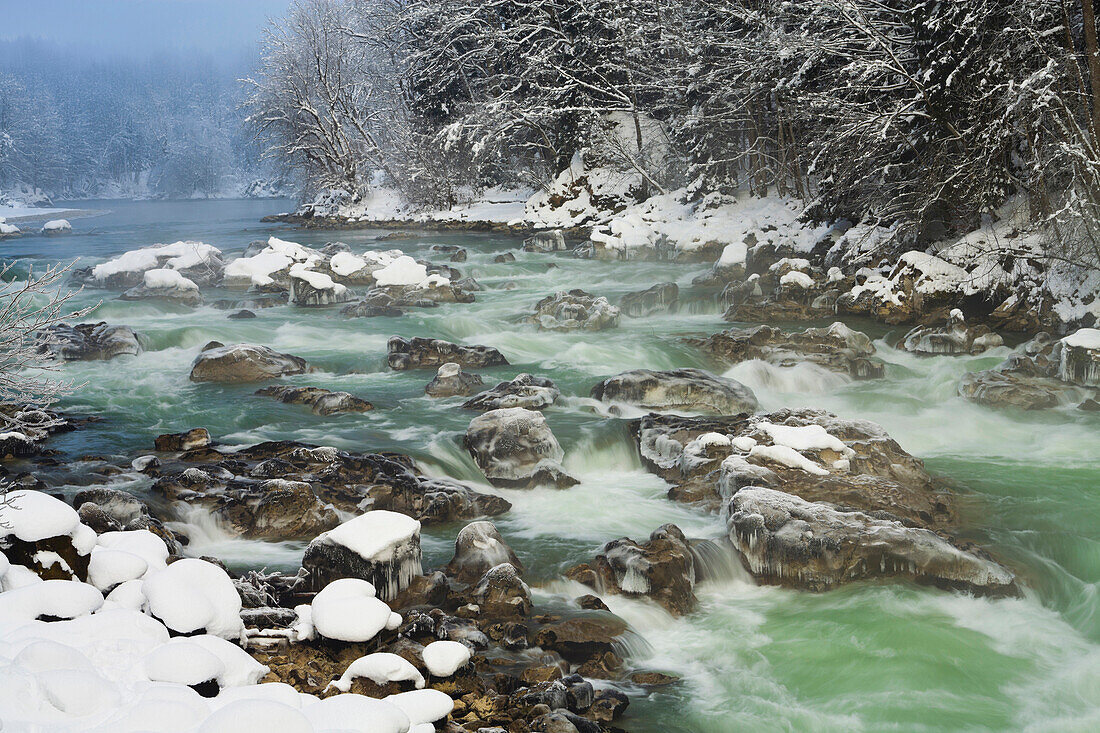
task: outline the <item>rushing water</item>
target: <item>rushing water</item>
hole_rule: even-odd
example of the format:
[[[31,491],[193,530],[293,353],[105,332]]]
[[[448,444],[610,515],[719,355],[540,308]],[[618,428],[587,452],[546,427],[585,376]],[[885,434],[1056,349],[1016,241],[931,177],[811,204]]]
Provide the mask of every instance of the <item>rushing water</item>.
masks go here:
[[[664,522],[676,522],[691,537],[719,538],[723,519],[665,499],[665,483],[642,469],[622,422],[596,413],[587,392],[599,378],[631,368],[715,367],[680,341],[684,335],[712,333],[725,327],[711,294],[686,292],[681,313],[624,322],[615,330],[590,335],[539,332],[516,317],[555,289],[582,288],[610,298],[669,279],[685,288],[704,267],[663,263],[604,263],[517,252],[517,262],[493,264],[493,255],[518,248],[516,239],[482,234],[426,234],[414,240],[378,242],[373,231],[299,231],[259,223],[260,216],[289,208],[289,202],[189,202],[75,202],[70,206],[111,210],[103,216],[76,220],[70,237],[27,237],[2,244],[3,257],[39,263],[80,259],[81,266],[151,243],[197,238],[236,256],[250,241],[274,234],[311,246],[341,240],[356,250],[401,248],[415,257],[447,262],[432,244],[460,244],[470,257],[457,267],[486,286],[473,304],[412,311],[402,318],[342,319],[336,309],[270,308],[251,320],[229,321],[224,310],[117,301],[113,292],[86,290],[76,297],[82,305],[103,301],[92,318],[131,326],[152,338],[149,352],[108,362],[66,364],[64,372],[85,385],[62,408],[103,416],[103,422],[55,439],[54,446],[71,455],[133,454],[151,448],[154,435],[201,426],[228,445],[287,438],[361,451],[397,450],[414,456],[428,470],[507,496],[514,508],[496,523],[528,568],[541,604],[559,606],[585,590],[560,579],[561,569],[589,558],[606,541],[621,536],[644,537]],[[809,368],[779,371],[762,364],[741,364],[727,373],[753,387],[766,409],[809,406],[882,423],[899,442],[964,495],[969,535],[1019,572],[1027,588],[1024,598],[992,601],[906,585],[855,585],[820,595],[755,585],[733,567],[699,588],[700,611],[675,620],[651,603],[614,597],[606,600],[639,634],[626,642],[631,665],[678,674],[683,681],[656,693],[637,689],[625,726],[637,731],[842,730],[1097,730],[1100,722],[1100,417],[1068,408],[1030,414],[997,412],[969,404],[954,394],[960,374],[999,362],[1007,349],[977,358],[916,358],[886,346],[887,330],[874,324],[852,323],[872,334],[888,367],[886,379],[855,383]],[[481,370],[489,384],[525,371],[552,378],[566,397],[545,413],[567,455],[565,467],[582,482],[567,490],[506,491],[490,488],[458,442],[471,416],[453,400],[426,399],[427,371],[391,372],[385,366],[385,340],[395,334],[493,345],[506,354],[513,366]],[[194,384],[186,379],[192,358],[211,340],[260,343],[304,357],[320,370],[288,381],[352,392],[376,404],[374,412],[326,417],[253,394],[254,386]],[[207,517],[194,516],[189,552],[218,555],[235,567],[294,568],[301,559],[301,544],[234,541]],[[424,532],[425,565],[444,563],[459,526],[442,526]],[[118,486],[140,493],[148,480],[121,475]],[[73,470],[66,491],[79,491],[80,474]],[[240,294],[206,292],[206,302]]]

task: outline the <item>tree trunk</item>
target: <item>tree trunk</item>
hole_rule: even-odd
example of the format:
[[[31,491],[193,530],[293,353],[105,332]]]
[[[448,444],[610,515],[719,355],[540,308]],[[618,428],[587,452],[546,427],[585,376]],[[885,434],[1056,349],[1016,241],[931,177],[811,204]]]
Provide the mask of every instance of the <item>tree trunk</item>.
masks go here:
[[[1089,71],[1091,94],[1091,118],[1094,149],[1100,144],[1100,49],[1098,45],[1096,22],[1093,0],[1082,0],[1083,19],[1086,57]]]

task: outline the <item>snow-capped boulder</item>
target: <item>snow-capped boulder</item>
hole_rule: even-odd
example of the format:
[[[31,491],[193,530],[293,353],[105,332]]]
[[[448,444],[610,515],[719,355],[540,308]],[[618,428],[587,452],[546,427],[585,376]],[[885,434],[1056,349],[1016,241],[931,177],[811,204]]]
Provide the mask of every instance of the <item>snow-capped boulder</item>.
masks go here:
[[[593,561],[571,568],[566,574],[569,578],[591,586],[599,592],[650,597],[674,615],[681,615],[693,610],[697,602],[693,589],[696,582],[694,556],[682,531],[675,524],[667,524],[653,532],[647,542],[640,543],[626,537],[607,543]]]
[[[509,563],[519,572],[523,571],[523,566],[513,550],[509,547],[500,533],[492,522],[482,520],[466,525],[456,536],[454,555],[445,570],[448,574],[463,582],[471,583],[479,579],[490,569],[502,563]]]
[[[298,357],[277,352],[265,346],[250,344],[227,345],[208,349],[199,354],[192,365],[190,380],[197,382],[222,382],[233,383],[261,381],[289,375],[301,374],[310,370],[305,360]]]
[[[870,316],[890,324],[908,323],[915,320],[944,321],[960,297],[976,293],[981,286],[980,279],[974,277],[964,269],[934,255],[918,251],[909,251],[900,256],[897,263],[887,276],[871,270],[856,272],[855,286],[840,296],[836,301],[837,313]]]
[[[483,615],[488,618],[503,617],[523,617],[530,613],[532,606],[531,590],[521,578],[518,570],[509,563],[502,563],[489,569],[477,582],[473,591],[473,599],[478,604]]]
[[[359,733],[429,733],[422,728],[411,723],[408,715],[398,706],[385,701],[357,694],[343,694],[330,697],[304,706],[302,712],[312,726],[310,730],[315,733],[319,731],[355,731]],[[239,733],[234,730],[230,730],[225,733]],[[257,733],[265,733],[265,728]]]
[[[178,560],[165,568],[150,573],[145,577],[142,591],[148,600],[148,612],[171,630],[186,635],[200,631],[227,639],[238,639],[245,629],[240,617],[242,604],[240,596],[227,573],[220,567],[204,560],[189,558]]]
[[[435,339],[416,337],[409,339],[396,336],[390,338],[387,344],[387,364],[394,370],[404,370],[420,368],[435,368],[451,362],[467,368],[481,368],[509,364],[504,356],[495,348],[477,345],[462,345]]]
[[[859,511],[842,511],[824,502],[809,502],[791,494],[767,488],[749,487],[735,493],[729,503],[729,535],[754,576],[765,581],[821,590],[854,581],[896,577],[982,595],[1010,595],[1015,593],[1014,574],[991,560],[963,550],[929,529],[908,527],[899,522],[874,518]]]
[[[480,375],[464,372],[459,364],[452,362],[448,362],[439,367],[435,376],[425,387],[425,392],[429,397],[442,398],[454,396],[468,396],[485,385]]]
[[[560,466],[565,453],[551,431],[542,413],[517,407],[492,410],[474,418],[465,433],[464,444],[489,481],[495,486],[519,488],[531,488],[540,484],[564,488],[578,483]]]
[[[294,265],[290,270],[289,298],[291,304],[301,306],[324,306],[348,302],[353,296],[346,286],[336,282],[327,274],[308,269],[302,265]]]
[[[459,642],[446,640],[432,642],[423,648],[422,655],[423,662],[432,676],[438,678],[445,678],[453,676],[457,671],[469,663],[472,656],[470,648]]]
[[[41,234],[51,235],[64,234],[72,231],[72,227],[69,221],[64,219],[48,220],[42,227]]]
[[[21,230],[16,225],[7,223],[4,217],[0,217],[0,239],[7,237],[16,237],[21,235]]]
[[[598,331],[619,326],[620,317],[619,308],[611,305],[605,297],[596,297],[582,290],[575,289],[567,292],[561,291],[544,298],[534,305],[534,313],[528,319],[541,329],[566,331],[573,330]]]
[[[197,286],[210,286],[220,283],[225,266],[219,249],[201,242],[193,241],[181,241],[169,244],[163,244],[130,251],[90,269],[76,273],[79,279],[112,289],[123,289],[139,287],[145,284],[145,272],[152,270],[171,270]]]
[[[462,408],[483,411],[507,408],[520,407],[528,409],[541,410],[553,404],[560,395],[560,391],[552,381],[546,378],[538,377],[522,372],[511,381],[499,383],[491,389],[480,393],[463,403]]]
[[[659,313],[674,313],[679,307],[679,288],[675,282],[664,282],[652,286],[644,290],[631,292],[622,296],[619,306],[622,313],[633,318],[641,318]]]
[[[354,518],[316,537],[306,548],[302,566],[310,572],[310,581],[316,589],[338,578],[356,578],[368,581],[377,589],[381,599],[390,600],[407,587],[414,577],[421,574],[420,522],[405,515],[383,510],[373,510]]]
[[[259,389],[255,395],[273,397],[287,404],[299,404],[309,406],[316,415],[328,415],[370,411],[375,407],[369,402],[346,392],[334,392],[326,389],[314,387],[302,387],[287,385],[277,385]]]
[[[1092,328],[1083,328],[1061,340],[1061,350],[1057,377],[1065,382],[1086,387],[1100,387],[1100,329]]]
[[[64,502],[43,492],[27,489],[9,490],[0,504],[0,546],[8,563],[26,568],[42,579],[86,580],[88,576],[89,556],[96,542],[95,532],[81,522],[77,511]]]
[[[142,275],[142,283],[125,291],[119,298],[126,301],[147,300],[161,300],[191,306],[201,305],[203,300],[197,284],[174,269],[160,268],[145,271]]]
[[[1060,378],[1064,375],[1076,379],[1073,369],[1079,369],[1080,378],[1088,378],[1088,349],[1077,345],[1072,336],[1066,337],[1071,343],[1067,346],[1065,339],[1056,341],[1049,334],[1041,333],[1019,348],[995,369],[966,373],[960,381],[958,391],[961,396],[980,404],[996,407],[1009,407],[1029,410],[1050,408],[1079,398],[1080,386]],[[1072,356],[1067,356],[1067,349],[1077,352]]]
[[[882,361],[874,357],[875,349],[869,337],[838,321],[826,328],[808,328],[800,332],[789,332],[767,325],[741,329],[735,328],[720,332],[704,339],[687,339],[687,342],[730,364],[759,360],[781,368],[791,368],[807,362],[856,379],[878,378],[884,375],[885,367]]]
[[[36,333],[39,352],[48,353],[60,360],[69,361],[80,360],[84,361],[107,360],[123,355],[136,355],[142,353],[149,341],[146,337],[127,326],[111,326],[104,322],[71,325],[67,323],[57,323],[42,331]]]
[[[392,612],[387,604],[377,597],[376,588],[364,579],[345,577],[328,582],[316,595],[311,605],[310,618],[315,633],[325,638],[347,642],[368,642],[391,625]]]
[[[628,371],[602,381],[592,389],[591,396],[603,402],[630,405],[646,410],[703,412],[729,415],[755,412],[759,405],[753,391],[737,381],[717,376],[701,369],[684,368],[675,370],[659,371],[643,369]]]
[[[967,324],[961,310],[951,310],[946,325],[940,327],[918,326],[907,333],[898,345],[900,349],[920,355],[958,355],[962,354],[975,355],[994,347],[1003,346],[1003,339],[986,326],[980,324],[972,326]]]
[[[407,660],[396,654],[385,652],[377,652],[359,658],[350,663],[339,679],[333,681],[329,686],[339,691],[346,693],[351,691],[353,683],[357,678],[366,678],[377,685],[382,686],[395,682],[411,682],[418,689],[422,689],[425,684],[424,676]]]
[[[454,701],[446,693],[433,689],[424,689],[400,693],[386,697],[383,701],[397,707],[407,715],[411,724],[410,733],[421,733],[424,729],[418,729],[418,726],[428,725],[447,717],[454,708]]]

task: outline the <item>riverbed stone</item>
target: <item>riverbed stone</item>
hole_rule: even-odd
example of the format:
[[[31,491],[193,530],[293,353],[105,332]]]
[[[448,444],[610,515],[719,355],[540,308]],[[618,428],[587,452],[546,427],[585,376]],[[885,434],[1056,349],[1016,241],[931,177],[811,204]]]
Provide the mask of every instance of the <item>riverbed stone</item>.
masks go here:
[[[204,350],[193,362],[190,377],[191,381],[204,382],[244,383],[268,380],[283,376],[301,374],[309,371],[309,364],[302,358],[278,352],[265,346],[252,344],[237,344],[228,346],[220,346]]]
[[[286,385],[276,385],[263,388],[255,392],[256,395],[273,397],[287,404],[298,404],[310,407],[313,413],[319,415],[328,415],[366,412],[374,409],[372,403],[343,391],[336,392],[321,388]]]
[[[568,291],[560,291],[541,300],[535,304],[534,313],[528,319],[541,329],[563,331],[577,330],[598,331],[618,327],[620,319],[620,309],[611,305],[605,297],[598,297],[579,289]]]
[[[468,396],[484,386],[484,381],[480,375],[463,371],[459,363],[449,362],[440,366],[434,378],[425,388],[425,393],[434,398],[442,398],[456,396]]]
[[[480,393],[463,403],[462,408],[484,411],[506,408],[519,407],[536,410],[541,410],[553,404],[561,394],[552,380],[523,373],[516,376],[513,380],[499,383],[491,389]]]
[[[768,488],[750,487],[738,491],[729,501],[729,535],[754,576],[764,581],[813,590],[825,590],[854,581],[893,578],[903,578],[944,588],[993,596],[1016,595],[1014,574],[992,560],[963,549],[928,529],[909,527],[897,521],[876,518],[859,511],[842,510],[823,502],[810,502],[788,493]]]
[[[640,318],[660,313],[674,313],[679,307],[679,288],[675,282],[665,282],[654,285],[647,289],[628,293],[622,296],[619,305],[621,312],[629,317]]]
[[[703,339],[691,338],[686,341],[726,363],[733,364],[751,360],[760,360],[781,368],[790,368],[806,362],[857,379],[877,378],[885,374],[884,362],[874,357],[875,348],[869,337],[861,332],[855,331],[838,321],[826,328],[808,328],[800,332],[789,332],[767,325],[741,329],[730,329]]]
[[[472,583],[478,580],[490,569],[502,563],[508,563],[520,574],[523,570],[523,565],[492,522],[481,520],[467,525],[456,535],[454,555],[445,570],[449,575],[463,582]]]
[[[961,311],[952,310],[945,325],[940,327],[928,326],[917,326],[906,334],[898,345],[899,349],[920,355],[977,355],[989,349],[1003,345],[1003,339],[983,324],[971,325],[967,323]]]
[[[563,450],[551,431],[542,412],[516,407],[491,410],[473,419],[465,434],[464,445],[493,486],[516,488],[531,488],[542,484],[562,488],[577,484],[577,480],[565,473],[561,465],[564,455]]]
[[[592,389],[591,397],[606,403],[620,403],[635,406],[646,410],[703,412],[729,415],[754,412],[759,406],[753,390],[734,380],[717,376],[702,369],[684,368],[664,371],[641,369],[628,371],[602,381]]]
[[[411,339],[395,336],[390,338],[387,344],[388,353],[387,360],[389,367],[397,371],[420,368],[437,368],[444,364],[453,362],[467,368],[481,368],[508,364],[507,360],[497,349],[486,346],[457,344],[441,340],[417,337]]]
[[[85,361],[106,360],[125,355],[137,355],[143,352],[148,345],[148,338],[127,326],[117,325],[109,325],[105,322],[72,325],[68,323],[57,323],[46,329],[35,334],[38,344],[37,348],[40,353],[49,353],[55,358],[66,361]]]

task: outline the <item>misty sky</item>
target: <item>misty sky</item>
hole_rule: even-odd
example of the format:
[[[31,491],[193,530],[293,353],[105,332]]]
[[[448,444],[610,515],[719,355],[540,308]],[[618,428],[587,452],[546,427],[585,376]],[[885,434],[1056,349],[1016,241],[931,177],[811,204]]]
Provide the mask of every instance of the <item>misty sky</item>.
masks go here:
[[[283,16],[291,0],[0,0],[0,41],[31,37],[105,55],[124,54],[144,55],[156,51],[194,50],[212,53],[237,52],[250,48],[259,38],[268,17]]]

